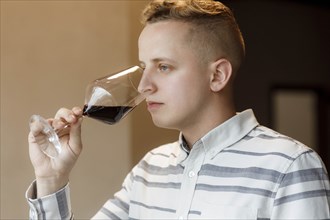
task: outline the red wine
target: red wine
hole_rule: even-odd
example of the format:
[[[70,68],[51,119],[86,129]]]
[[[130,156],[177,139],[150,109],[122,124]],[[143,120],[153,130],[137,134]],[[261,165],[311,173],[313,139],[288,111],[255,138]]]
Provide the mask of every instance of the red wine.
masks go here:
[[[85,105],[83,111],[83,115],[96,119],[108,124],[114,124],[124,117],[127,113],[131,111],[133,108],[132,106],[91,106]]]

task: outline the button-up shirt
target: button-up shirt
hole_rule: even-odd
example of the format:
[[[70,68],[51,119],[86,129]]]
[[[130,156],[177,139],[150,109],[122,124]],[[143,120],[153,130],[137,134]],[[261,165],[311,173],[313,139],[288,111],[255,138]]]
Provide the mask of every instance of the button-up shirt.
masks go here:
[[[94,219],[291,219],[330,219],[329,200],[330,190],[328,174],[320,158],[314,151],[297,141],[258,124],[252,110],[247,110],[236,115],[212,130],[195,143],[189,152],[184,146],[185,142],[181,133],[177,142],[164,145],[152,150],[132,169],[123,182],[122,189],[115,194],[113,199],[108,200],[96,214]],[[33,184],[27,192],[30,206],[30,217],[46,219],[61,218],[71,218],[69,185],[58,192],[43,198],[31,199],[34,189]]]

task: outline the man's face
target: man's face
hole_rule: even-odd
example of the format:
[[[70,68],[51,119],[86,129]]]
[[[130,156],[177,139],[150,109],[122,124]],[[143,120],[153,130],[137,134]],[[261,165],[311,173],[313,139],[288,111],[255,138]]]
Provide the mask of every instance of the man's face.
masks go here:
[[[173,21],[162,21],[152,24],[148,24],[141,33],[138,44],[139,46],[139,57],[141,65],[144,69],[144,74],[139,86],[139,90],[148,93],[146,100],[149,111],[155,124],[160,127],[182,130],[202,122],[205,117],[209,117],[204,110],[209,103],[210,97],[210,64],[201,62],[191,43],[186,42],[187,36],[189,32],[189,25],[185,23]]]

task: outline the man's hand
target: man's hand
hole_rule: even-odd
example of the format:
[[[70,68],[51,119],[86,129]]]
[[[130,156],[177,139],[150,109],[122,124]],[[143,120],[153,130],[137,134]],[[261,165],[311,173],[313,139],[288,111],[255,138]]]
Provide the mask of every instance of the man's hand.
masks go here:
[[[35,171],[37,186],[37,197],[45,196],[54,193],[66,185],[69,180],[69,175],[82,150],[81,131],[82,113],[82,109],[78,107],[74,107],[72,110],[61,108],[56,114],[54,119],[48,119],[49,124],[56,130],[59,130],[59,136],[62,147],[62,151],[57,157],[53,158],[48,157],[41,149],[42,144],[49,140],[46,135],[42,133],[43,125],[38,122],[35,122],[30,125],[30,132],[28,137],[30,158]]]

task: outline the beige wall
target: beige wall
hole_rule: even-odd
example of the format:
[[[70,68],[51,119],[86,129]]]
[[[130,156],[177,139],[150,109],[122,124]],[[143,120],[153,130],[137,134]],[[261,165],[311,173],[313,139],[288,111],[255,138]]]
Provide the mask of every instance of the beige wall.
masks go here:
[[[28,207],[24,197],[25,190],[34,178],[33,169],[29,161],[27,144],[28,122],[30,115],[36,113],[49,117],[53,116],[59,107],[83,106],[85,85],[93,79],[136,63],[137,59],[136,40],[141,27],[139,23],[139,17],[140,10],[144,5],[146,1],[1,1],[1,205],[1,219],[26,219],[28,214]],[[123,179],[131,167],[157,140],[157,134],[145,109],[141,106],[121,123],[114,126],[110,126],[88,119],[84,120],[83,131],[84,150],[71,176],[72,196],[73,207],[76,219],[85,219],[91,217],[100,207],[120,186]],[[160,144],[166,136],[161,135]],[[149,134],[147,130],[152,128],[153,132]]]

